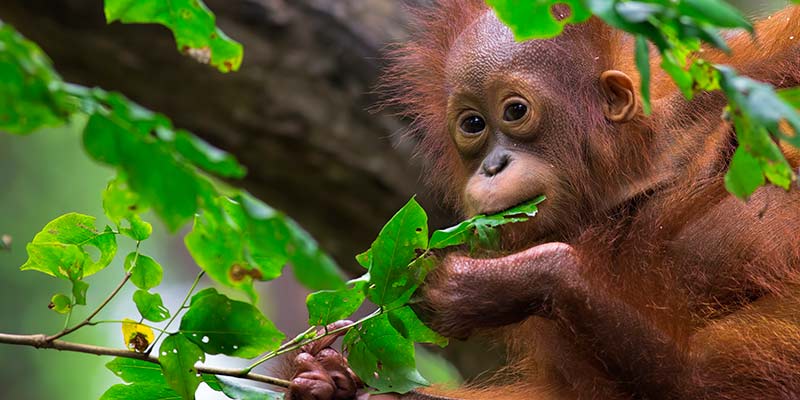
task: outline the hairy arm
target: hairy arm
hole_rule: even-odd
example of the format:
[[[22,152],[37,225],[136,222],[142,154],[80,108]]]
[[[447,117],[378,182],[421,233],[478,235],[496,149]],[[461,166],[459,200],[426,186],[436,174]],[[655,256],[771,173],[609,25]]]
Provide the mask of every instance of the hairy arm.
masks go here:
[[[466,338],[476,329],[506,325],[521,321],[531,316],[540,316],[554,320],[588,357],[597,360],[598,366],[629,391],[645,395],[649,398],[673,397],[692,375],[692,367],[686,354],[676,343],[635,308],[595,288],[579,274],[580,262],[578,254],[568,245],[560,243],[547,243],[507,257],[492,259],[476,259],[459,256],[448,257],[425,287],[425,310],[433,327],[449,337]]]

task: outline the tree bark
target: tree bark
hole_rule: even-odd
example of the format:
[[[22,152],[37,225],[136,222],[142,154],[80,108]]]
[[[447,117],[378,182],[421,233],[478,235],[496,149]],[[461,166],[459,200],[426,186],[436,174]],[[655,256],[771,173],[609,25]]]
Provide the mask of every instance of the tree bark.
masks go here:
[[[53,60],[57,69],[67,81],[119,91],[142,105],[171,117],[176,123],[237,156],[250,170],[242,185],[272,205],[287,212],[314,235],[344,268],[355,272],[353,256],[368,247],[384,222],[414,194],[420,192],[423,205],[432,212],[434,224],[445,225],[449,218],[424,192],[418,163],[411,161],[411,144],[397,140],[406,123],[384,111],[369,112],[379,100],[373,90],[384,63],[383,52],[388,44],[404,39],[407,17],[403,2],[390,0],[206,0],[225,33],[244,44],[245,56],[241,71],[225,75],[179,54],[169,31],[157,25],[106,25],[100,0],[5,0],[0,3],[0,18],[40,45]]]

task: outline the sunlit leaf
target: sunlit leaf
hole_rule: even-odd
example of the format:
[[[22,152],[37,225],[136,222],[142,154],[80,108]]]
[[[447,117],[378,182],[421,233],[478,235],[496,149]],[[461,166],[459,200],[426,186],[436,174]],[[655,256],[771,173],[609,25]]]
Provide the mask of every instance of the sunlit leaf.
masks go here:
[[[51,299],[48,308],[61,314],[67,314],[71,310],[73,305],[71,298],[63,294],[55,294]]]
[[[94,226],[95,218],[87,215],[70,213],[57,218],[46,225],[27,246],[28,260],[20,269],[25,270],[36,270],[53,276],[65,278],[72,280],[78,280],[98,272],[110,264],[117,250],[116,237],[110,229],[99,231]],[[86,250],[87,246],[94,246],[100,253],[99,259],[95,262]]]
[[[144,290],[137,290],[133,296],[133,300],[138,310],[144,319],[155,322],[159,322],[167,320],[170,316],[169,310],[164,306],[160,294],[150,293]]]
[[[208,63],[223,72],[237,71],[242,61],[242,46],[229,38],[220,30],[216,26],[216,19],[214,15],[201,0],[172,0],[163,2],[157,1],[123,0],[105,0],[105,7],[106,20],[110,23],[118,20],[124,23],[157,23],[168,27],[173,33],[179,51],[190,56],[203,63]]]
[[[80,305],[86,305],[86,297],[89,286],[89,284],[83,281],[79,280],[72,280],[72,293],[75,300],[75,304]]]
[[[511,28],[517,40],[525,40],[535,38],[547,38],[556,36],[561,33],[565,24],[583,22],[592,15],[582,0],[486,0],[487,4],[493,8],[500,19]],[[556,19],[551,11],[552,7],[557,4],[569,4],[569,13]]]
[[[155,336],[152,329],[133,320],[125,318],[124,322],[122,325],[122,332],[124,341],[127,348],[140,352],[144,352],[154,340]]]
[[[142,220],[139,215],[147,210],[148,207],[137,193],[129,189],[127,182],[123,177],[124,173],[120,173],[114,180],[110,181],[106,189],[103,193],[103,206],[105,213],[116,225],[120,227],[120,232],[136,240],[145,240],[152,234],[152,225]],[[128,224],[127,228],[123,224],[126,220]]]
[[[134,252],[132,252],[126,256],[124,263],[125,270],[131,272],[131,282],[140,289],[148,290],[157,286],[160,284],[163,276],[163,267],[150,257]]]

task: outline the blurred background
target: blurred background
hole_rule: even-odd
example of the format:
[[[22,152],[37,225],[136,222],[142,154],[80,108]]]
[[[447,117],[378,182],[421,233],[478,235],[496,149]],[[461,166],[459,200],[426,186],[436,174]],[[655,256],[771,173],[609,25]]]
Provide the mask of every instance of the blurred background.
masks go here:
[[[425,0],[206,0],[224,31],[246,47],[242,70],[226,76],[178,54],[168,30],[157,26],[104,24],[102,0],[3,0],[0,4],[0,18],[43,47],[67,81],[119,91],[141,104],[171,117],[178,125],[235,154],[250,170],[245,181],[237,182],[275,207],[284,210],[310,231],[350,274],[360,274],[352,257],[368,247],[384,222],[415,193],[431,215],[434,229],[453,223],[457,217],[425,194],[419,162],[412,157],[412,142],[399,142],[397,133],[408,123],[386,111],[372,111],[378,99],[373,90],[384,65],[387,47],[407,37],[408,5],[430,2]],[[85,121],[74,121],[70,127],[42,131],[24,138],[0,133],[0,231],[13,239],[11,252],[0,252],[0,333],[53,333],[63,328],[63,316],[46,310],[51,294],[70,291],[66,283],[38,273],[17,270],[26,260],[25,245],[49,220],[71,211],[102,216],[100,195],[113,172],[90,161],[81,148],[79,131]],[[109,385],[120,382],[103,367],[109,358],[0,345],[0,399],[95,400]],[[197,270],[183,245],[183,232],[172,235],[152,217],[155,229],[153,240],[148,240],[142,250],[165,266],[165,280],[159,290],[170,308],[179,304]],[[262,285],[262,309],[288,335],[306,328],[305,291],[288,276]],[[500,364],[503,352],[478,339],[451,345],[443,352],[466,379],[473,379]],[[89,304],[98,304],[119,280],[123,258],[132,248],[120,247],[115,264],[90,279]],[[119,325],[101,325],[70,335],[70,340],[122,348]],[[103,319],[136,317],[129,288],[99,316]],[[731,1],[750,15],[762,16],[786,3],[778,0]],[[423,374],[447,381],[458,379],[459,373],[424,356]],[[77,310],[72,321],[79,321],[88,311]],[[200,398],[215,399],[208,392]]]

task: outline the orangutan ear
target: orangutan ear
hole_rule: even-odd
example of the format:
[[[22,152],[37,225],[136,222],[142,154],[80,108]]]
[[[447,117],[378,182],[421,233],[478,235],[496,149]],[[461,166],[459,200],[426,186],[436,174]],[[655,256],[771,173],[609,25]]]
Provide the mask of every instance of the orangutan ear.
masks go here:
[[[625,122],[629,121],[636,115],[637,107],[637,101],[633,82],[629,76],[623,72],[616,70],[607,70],[602,73],[600,79],[601,87],[606,97],[606,102],[604,105],[604,113],[609,120],[615,122]]]

